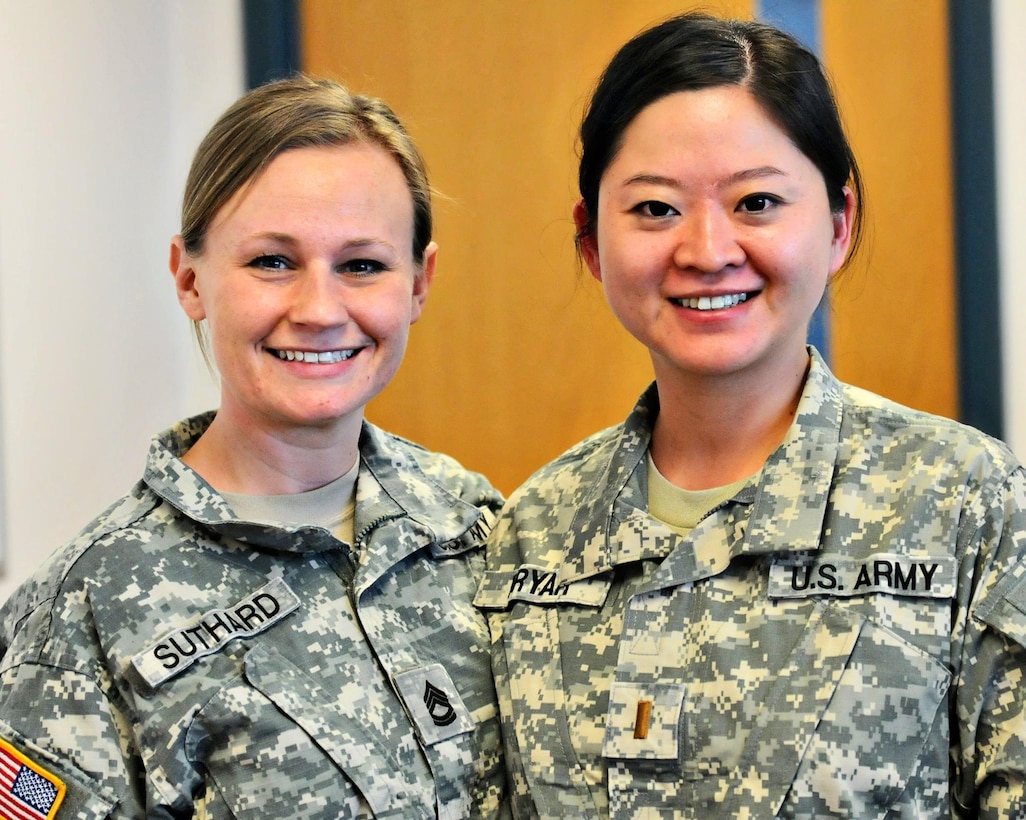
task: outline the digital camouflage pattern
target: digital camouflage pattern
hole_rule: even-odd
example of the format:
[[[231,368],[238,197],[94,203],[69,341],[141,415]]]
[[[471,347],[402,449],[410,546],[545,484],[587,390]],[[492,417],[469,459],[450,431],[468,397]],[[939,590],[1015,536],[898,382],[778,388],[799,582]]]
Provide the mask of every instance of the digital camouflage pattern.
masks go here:
[[[178,458],[206,430],[211,414],[182,423],[153,441],[143,481],[59,552],[7,602],[0,615],[0,738],[68,786],[57,817],[365,818],[488,817],[508,813],[486,623],[471,601],[484,565],[481,545],[501,499],[486,481],[452,461],[364,424],[356,489],[355,551],[317,527],[278,528],[237,521],[224,499]]]
[[[651,387],[625,423],[586,440],[537,473],[510,500],[488,542],[488,571],[476,601],[488,610],[515,814],[520,817],[709,818],[1026,818],[1026,477],[1005,446],[955,422],[918,413],[835,381],[816,352],[793,426],[757,477],[682,537],[647,514],[646,453],[659,399]]]

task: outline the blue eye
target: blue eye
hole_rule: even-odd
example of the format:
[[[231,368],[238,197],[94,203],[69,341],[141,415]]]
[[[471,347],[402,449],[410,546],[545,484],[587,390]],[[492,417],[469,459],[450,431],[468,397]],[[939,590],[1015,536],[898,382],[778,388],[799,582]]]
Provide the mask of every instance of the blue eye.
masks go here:
[[[291,266],[289,262],[285,257],[278,255],[262,255],[256,257],[249,262],[247,266],[267,270],[288,270]]]
[[[340,266],[340,271],[346,273],[350,273],[358,275],[371,275],[385,270],[387,266],[378,260],[370,259],[360,258],[347,261]]]

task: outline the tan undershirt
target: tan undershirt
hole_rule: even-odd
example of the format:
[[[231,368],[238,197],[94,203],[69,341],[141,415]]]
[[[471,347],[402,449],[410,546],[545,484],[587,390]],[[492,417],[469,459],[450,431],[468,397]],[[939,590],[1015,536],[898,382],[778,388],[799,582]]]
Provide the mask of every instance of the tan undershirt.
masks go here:
[[[750,479],[746,478],[724,486],[695,491],[682,489],[671,482],[660,473],[649,452],[647,456],[648,480],[648,502],[650,515],[682,535],[687,535],[700,521],[706,514],[734,496]]]
[[[328,530],[340,540],[352,545],[354,534],[355,491],[359,464],[359,459],[352,469],[337,479],[320,488],[302,493],[265,496],[221,493],[225,500],[240,519],[269,525],[294,527],[305,526],[319,526]]]

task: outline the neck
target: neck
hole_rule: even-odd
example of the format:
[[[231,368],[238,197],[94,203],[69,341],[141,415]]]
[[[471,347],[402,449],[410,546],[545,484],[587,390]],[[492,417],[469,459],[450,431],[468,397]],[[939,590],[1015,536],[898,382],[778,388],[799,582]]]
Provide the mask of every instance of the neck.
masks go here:
[[[809,366],[808,355],[803,351],[802,357],[761,376],[696,376],[656,370],[660,407],[651,442],[652,458],[662,475],[677,486],[691,490],[709,489],[742,480],[758,472],[769,456],[781,443],[793,421]]]
[[[234,419],[222,407],[209,427],[181,459],[220,492],[250,495],[284,495],[308,491],[324,486],[347,472],[356,463],[362,418],[346,420],[327,428],[252,429]]]

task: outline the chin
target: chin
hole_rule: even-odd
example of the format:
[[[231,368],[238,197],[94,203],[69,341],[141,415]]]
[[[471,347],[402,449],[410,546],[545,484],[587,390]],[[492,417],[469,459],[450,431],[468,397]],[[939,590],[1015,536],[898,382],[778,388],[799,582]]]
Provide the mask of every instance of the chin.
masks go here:
[[[362,421],[364,405],[356,407],[349,406],[333,408],[320,407],[315,409],[310,408],[304,409],[293,408],[282,412],[278,417],[282,427],[298,429],[321,429],[326,430],[349,421],[356,417]]]

